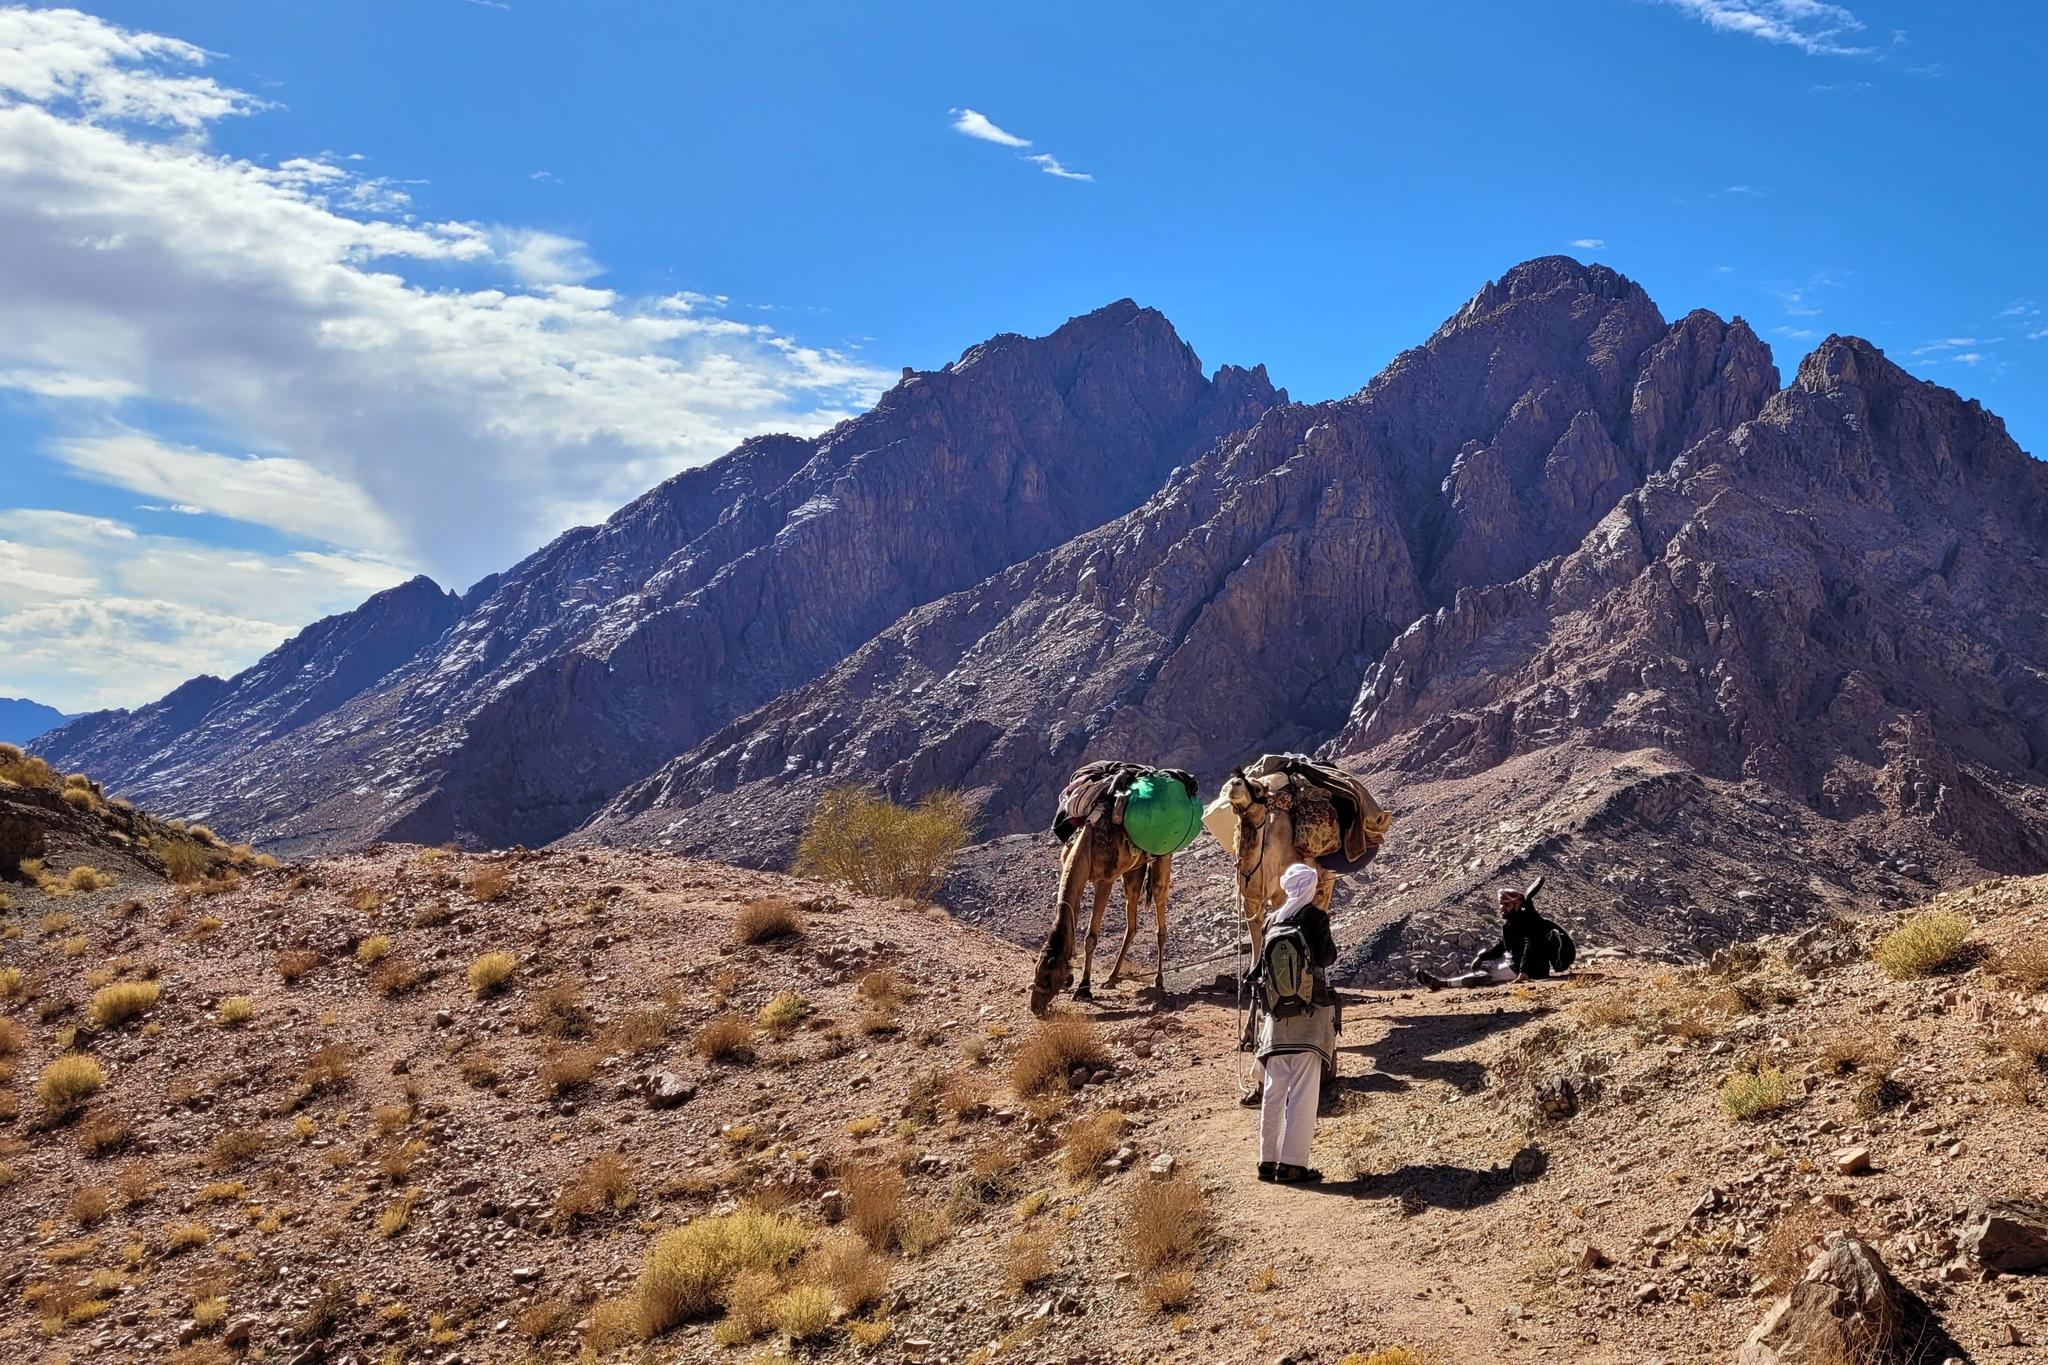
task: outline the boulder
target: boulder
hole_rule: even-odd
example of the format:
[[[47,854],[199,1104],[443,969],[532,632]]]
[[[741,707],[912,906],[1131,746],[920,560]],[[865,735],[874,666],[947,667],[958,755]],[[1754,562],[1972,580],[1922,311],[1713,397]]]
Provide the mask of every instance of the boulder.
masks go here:
[[[1907,1311],[1909,1300],[1874,1248],[1851,1235],[1833,1232],[1789,1293],[1778,1300],[1746,1340],[1737,1357],[1737,1365],[1789,1365],[1824,1360],[1882,1361]]]
[[[2048,1268],[2048,1202],[2016,1198],[1991,1200],[1980,1196],[1972,1201],[1970,1212],[1959,1238],[1960,1247],[1988,1269],[2014,1273],[2038,1272]]]

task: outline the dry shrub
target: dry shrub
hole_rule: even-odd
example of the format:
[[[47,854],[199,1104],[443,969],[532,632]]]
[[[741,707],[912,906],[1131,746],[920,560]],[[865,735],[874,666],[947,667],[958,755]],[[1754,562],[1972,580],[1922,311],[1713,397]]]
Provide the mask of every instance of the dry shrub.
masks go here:
[[[782,1288],[781,1276],[770,1270],[751,1269],[740,1271],[720,1292],[719,1299],[724,1315],[714,1332],[714,1344],[729,1347],[743,1345],[772,1330],[775,1325],[775,1301]]]
[[[1083,1016],[1059,1015],[1040,1021],[1019,1048],[1013,1062],[1011,1080],[1014,1093],[1024,1098],[1069,1089],[1071,1073],[1077,1068],[1106,1065],[1111,1058],[1092,1025]]]
[[[635,1206],[636,1194],[631,1165],[621,1155],[607,1151],[592,1159],[564,1184],[557,1195],[555,1212],[558,1225],[566,1229],[574,1227],[578,1221],[609,1212],[623,1212]]]
[[[81,1054],[69,1054],[58,1058],[47,1066],[42,1073],[37,1086],[37,1098],[53,1117],[69,1114],[79,1103],[97,1093],[105,1086],[105,1071],[95,1059]]]
[[[1400,1345],[1375,1350],[1369,1353],[1354,1353],[1344,1356],[1338,1365],[1433,1365],[1420,1350]]]
[[[822,1336],[833,1323],[834,1299],[830,1289],[808,1284],[796,1284],[777,1297],[773,1305],[777,1326],[794,1342],[803,1342]]]
[[[930,793],[914,808],[901,806],[859,787],[839,787],[823,794],[799,844],[795,871],[839,882],[858,894],[881,897],[906,897],[923,904],[929,901],[969,835],[968,807],[959,793],[944,789]]]
[[[1019,1294],[1050,1277],[1056,1268],[1052,1253],[1054,1240],[1049,1232],[1041,1229],[1031,1229],[1014,1234],[1005,1245],[1000,1255],[1005,1287],[1013,1295]]]
[[[579,1039],[589,1036],[594,1026],[592,1014],[583,1001],[580,986],[571,982],[563,982],[547,988],[532,1000],[528,1019],[529,1025],[541,1034],[560,1039]]]
[[[1898,1060],[1897,1046],[1883,1034],[1844,1030],[1831,1035],[1823,1045],[1821,1059],[1828,1070],[1838,1076],[1856,1072],[1881,1073],[1889,1070]]]
[[[954,1229],[951,1214],[945,1207],[933,1204],[912,1205],[903,1215],[896,1231],[896,1244],[904,1255],[914,1259],[943,1244],[952,1237]]]
[[[606,1028],[605,1035],[606,1046],[611,1050],[630,1055],[639,1055],[654,1050],[666,1040],[671,1026],[672,1014],[668,1009],[650,1008],[630,1012]]]
[[[1131,1255],[1141,1269],[1154,1270],[1195,1256],[1208,1230],[1210,1214],[1206,1195],[1197,1183],[1181,1175],[1161,1180],[1147,1180],[1134,1186],[1126,1200],[1124,1233]]]
[[[539,1342],[552,1338],[574,1322],[578,1309],[571,1300],[550,1297],[540,1299],[521,1312],[514,1322],[517,1330],[530,1341]]]
[[[52,789],[59,786],[58,775],[45,760],[38,756],[29,755],[13,743],[0,743],[0,786],[10,785],[21,787]]]
[[[335,1090],[346,1084],[352,1075],[354,1058],[352,1050],[344,1044],[332,1043],[321,1046],[308,1060],[301,1074],[301,1085],[309,1094]]]
[[[832,1234],[807,1255],[803,1269],[804,1279],[829,1290],[840,1308],[850,1315],[881,1301],[887,1292],[890,1269],[889,1259],[874,1249],[858,1233],[842,1230]]]
[[[540,1065],[538,1076],[542,1088],[550,1098],[558,1098],[586,1087],[596,1076],[601,1056],[595,1049],[583,1047],[553,1049]]]
[[[890,967],[880,967],[863,974],[857,985],[857,994],[879,1010],[894,1010],[908,999],[909,991],[899,974]]]
[[[762,1031],[775,1038],[785,1038],[798,1027],[811,1012],[811,1005],[800,994],[786,991],[773,998],[758,1011],[755,1021]]]
[[[2048,992],[2048,943],[2038,939],[2027,939],[2004,947],[1996,954],[1992,964],[1992,972],[2009,987],[2024,992]]]
[[[385,894],[377,887],[365,886],[355,889],[349,896],[348,903],[353,910],[362,913],[373,912],[382,906]],[[383,940],[384,946],[388,949],[388,941],[381,935],[375,935],[371,941]],[[365,958],[364,962],[372,962],[375,958]]]
[[[478,956],[468,968],[467,977],[471,990],[476,997],[483,998],[501,989],[511,978],[518,968],[518,959],[510,953],[502,951],[491,951]]]
[[[408,992],[424,978],[421,970],[406,958],[393,956],[379,962],[371,974],[370,983],[373,990],[385,998],[397,998]]]
[[[11,1019],[0,1017],[0,1058],[13,1057],[21,1051],[26,1041],[25,1033],[21,1026]]]
[[[140,1016],[155,1006],[160,998],[161,987],[154,981],[118,982],[94,993],[89,1008],[89,1014],[94,1023],[101,1027],[116,1027]]]
[[[92,892],[113,885],[116,878],[89,865],[80,865],[71,869],[64,882],[67,893]]]
[[[585,1328],[584,1345],[587,1352],[599,1357],[605,1356],[640,1339],[642,1335],[640,1302],[636,1295],[621,1295],[600,1302],[593,1307]]]
[[[753,1024],[747,1015],[729,1012],[715,1018],[699,1031],[693,1043],[694,1050],[706,1061],[742,1064],[753,1059]]]
[[[99,1158],[121,1151],[132,1140],[133,1130],[127,1121],[104,1110],[98,1110],[87,1115],[80,1124],[78,1137],[82,1151],[90,1158]]]
[[[1739,1070],[1730,1074],[1718,1087],[1717,1094],[1723,1108],[1730,1116],[1740,1121],[1751,1121],[1767,1117],[1780,1111],[1791,1101],[1790,1087],[1782,1070],[1774,1067],[1766,1067],[1755,1070]]]
[[[1060,1165],[1064,1176],[1076,1183],[1091,1183],[1100,1177],[1103,1162],[1116,1150],[1126,1128],[1126,1116],[1118,1110],[1106,1110],[1069,1123],[1061,1137]]]
[[[217,1135],[204,1158],[204,1164],[209,1170],[224,1171],[233,1169],[245,1164],[261,1152],[265,1145],[265,1136],[259,1128],[224,1130]]]
[[[184,1222],[171,1225],[164,1234],[164,1243],[167,1252],[174,1254],[203,1246],[212,1240],[212,1231],[207,1225],[194,1222]]]
[[[392,948],[391,940],[385,934],[374,934],[362,940],[355,951],[358,962],[366,966],[372,966],[388,956]]]
[[[465,890],[476,902],[487,903],[501,899],[510,890],[511,880],[509,872],[501,866],[491,865],[479,869],[470,876],[465,883]]]
[[[1148,1306],[1157,1312],[1171,1312],[1184,1308],[1191,1299],[1196,1273],[1193,1269],[1182,1268],[1161,1273],[1148,1281],[1143,1290],[1143,1296]]]
[[[1973,922],[1966,914],[1945,910],[1922,912],[1908,917],[1896,928],[1879,939],[1872,949],[1872,957],[1889,975],[1904,979],[1933,975],[1960,965],[1968,958]]]
[[[1751,1261],[1755,1276],[1770,1292],[1786,1292],[1803,1274],[1815,1251],[1827,1233],[1842,1226],[1841,1216],[1817,1205],[1807,1205],[1790,1212],[1778,1220],[1762,1240]]]
[[[387,1206],[379,1215],[376,1226],[378,1235],[387,1240],[394,1237],[409,1225],[410,1216],[415,1201],[413,1195],[408,1195]]]
[[[466,1083],[479,1088],[488,1088],[497,1085],[503,1078],[502,1064],[495,1054],[485,1048],[476,1048],[462,1054],[457,1063],[459,1074]]]
[[[294,983],[318,967],[322,961],[320,955],[312,950],[300,948],[282,950],[277,957],[276,964],[279,975],[287,985]]]
[[[256,1001],[247,995],[235,995],[223,998],[218,1005],[218,1018],[222,1025],[230,1028],[244,1026],[252,1020],[256,1012]]]
[[[903,1217],[905,1185],[902,1175],[895,1167],[877,1163],[848,1166],[840,1174],[840,1186],[845,1202],[847,1226],[874,1249],[885,1250],[894,1242]]]
[[[739,943],[749,945],[761,945],[791,940],[800,937],[804,931],[803,916],[796,903],[780,896],[753,900],[744,906],[735,918],[734,933]]]
[[[71,1197],[67,1210],[73,1221],[83,1228],[89,1228],[104,1220],[113,1205],[110,1191],[100,1186],[86,1186],[76,1190]]]
[[[1853,1105],[1859,1115],[1867,1118],[1899,1108],[1912,1099],[1911,1092],[1891,1075],[1874,1076],[1858,1088],[1853,1097]]]
[[[731,1213],[707,1217],[660,1234],[646,1254],[636,1292],[638,1325],[643,1336],[652,1337],[685,1320],[707,1315],[717,1304],[723,1290],[743,1271],[781,1272],[805,1250],[810,1238],[809,1230],[794,1218],[744,1208]]]

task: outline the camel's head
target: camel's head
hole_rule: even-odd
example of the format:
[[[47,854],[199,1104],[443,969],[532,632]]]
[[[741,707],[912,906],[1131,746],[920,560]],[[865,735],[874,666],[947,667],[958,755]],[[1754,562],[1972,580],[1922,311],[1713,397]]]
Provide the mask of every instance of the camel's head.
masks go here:
[[[1284,897],[1278,890],[1278,877],[1287,865],[1297,860],[1293,845],[1290,784],[1284,773],[1255,779],[1239,768],[1225,790],[1239,821],[1235,853],[1248,909],[1278,904]]]
[[[1034,1015],[1043,1016],[1056,996],[1072,983],[1071,953],[1067,942],[1068,926],[1062,921],[1056,925],[1040,956],[1028,1000],[1030,1010]]]

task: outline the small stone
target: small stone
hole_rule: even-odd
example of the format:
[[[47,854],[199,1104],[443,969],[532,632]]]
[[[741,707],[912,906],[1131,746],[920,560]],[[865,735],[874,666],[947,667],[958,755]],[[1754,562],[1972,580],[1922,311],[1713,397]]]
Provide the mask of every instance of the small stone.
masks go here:
[[[1661,1286],[1655,1282],[1645,1282],[1634,1289],[1632,1296],[1637,1302],[1646,1303],[1654,1302],[1661,1298],[1662,1292]]]
[[[1163,1179],[1172,1176],[1177,1166],[1176,1156],[1163,1152],[1155,1156],[1148,1166],[1149,1173],[1153,1178]]]
[[[1867,1146],[1855,1146],[1841,1149],[1834,1154],[1834,1163],[1838,1173],[1845,1176],[1868,1172],[1871,1168],[1871,1155]]]
[[[1610,1259],[1602,1249],[1588,1242],[1581,1248],[1577,1261],[1579,1268],[1584,1272],[1603,1268],[1611,1264]]]

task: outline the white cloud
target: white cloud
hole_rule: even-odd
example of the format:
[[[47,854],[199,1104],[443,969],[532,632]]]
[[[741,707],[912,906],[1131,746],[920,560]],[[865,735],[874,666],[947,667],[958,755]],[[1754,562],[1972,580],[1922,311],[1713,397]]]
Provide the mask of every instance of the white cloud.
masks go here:
[[[181,538],[145,535],[118,521],[49,510],[16,508],[0,511],[0,691],[46,699],[68,710],[134,705],[151,700],[198,673],[229,674],[239,670],[314,618],[355,607],[364,596],[405,580],[405,569],[357,555],[316,552],[273,554],[205,546]]]
[[[543,231],[434,220],[413,212],[398,181],[364,179],[335,160],[292,158],[271,166],[209,150],[203,124],[260,107],[249,97],[188,73],[206,54],[184,42],[122,30],[77,12],[0,10],[0,310],[0,369],[14,386],[80,397],[143,397],[219,434],[213,440],[328,477],[383,514],[356,528],[338,517],[323,540],[343,550],[398,557],[458,586],[510,562],[567,526],[565,508],[615,507],[653,482],[765,430],[817,431],[874,400],[893,377],[841,352],[717,315],[710,300],[639,299],[584,284],[595,266],[581,242]],[[151,495],[257,517],[249,501],[218,507],[194,487]],[[104,437],[110,422],[76,418],[80,437]]]
[[[2014,302],[1998,312],[1996,316],[2001,319],[2014,318],[2028,318],[2040,316],[2043,310],[2030,299],[2021,299]]]
[[[195,509],[326,543],[342,543],[400,554],[401,537],[383,512],[357,487],[294,458],[250,455],[233,457],[162,441],[137,431],[58,440],[50,452],[74,471],[96,481],[149,496],[182,500],[173,510]]]
[[[1038,165],[1044,173],[1064,179],[1088,182],[1092,182],[1094,178],[1092,174],[1072,170],[1059,161],[1055,156],[1048,154],[1033,154],[1025,157],[1026,160]]]
[[[524,283],[531,285],[582,284],[601,271],[588,254],[587,245],[576,239],[536,229],[500,229],[498,253],[515,276]]]
[[[120,380],[66,372],[40,369],[0,370],[0,388],[17,390],[45,398],[86,400],[98,402],[114,402],[138,395],[139,391],[135,386]]]
[[[1657,0],[1682,11],[1714,29],[1752,37],[1771,43],[1793,47],[1810,55],[1863,56],[1872,53],[1869,47],[1849,45],[1850,40],[1866,26],[1847,8],[1820,0]]]
[[[955,108],[948,111],[954,116],[952,126],[953,130],[969,137],[1012,148],[1022,148],[1032,145],[1030,139],[1017,136],[1003,129],[979,112],[970,108]]]
[[[1578,249],[1590,251],[1597,251],[1605,248],[1607,244],[1605,238],[1585,237],[1572,240],[1568,245]]]
[[[1980,346],[1996,344],[1996,338],[1981,339],[1971,336],[1958,336],[1937,339],[1913,349],[1911,354],[1917,357],[1921,356],[1936,355],[1946,352],[1966,350]],[[1959,361],[1963,357],[1955,356]]]
[[[1753,197],[1767,197],[1771,192],[1767,189],[1745,184],[1734,184],[1727,187],[1719,193],[1725,195],[1737,195]]]
[[[1957,354],[1953,357],[1957,362],[1973,366],[1978,364],[1984,359],[1983,355],[1977,352],[1965,352]]]
[[[2027,333],[2027,339],[2032,340],[2037,340],[2048,339],[2048,328],[2044,328]]]
[[[1780,325],[1772,329],[1774,334],[1788,339],[1801,341],[1814,339],[1818,334],[1814,329],[1784,325]]]

